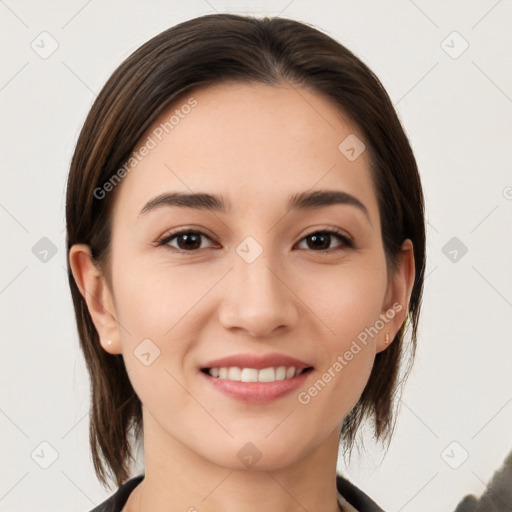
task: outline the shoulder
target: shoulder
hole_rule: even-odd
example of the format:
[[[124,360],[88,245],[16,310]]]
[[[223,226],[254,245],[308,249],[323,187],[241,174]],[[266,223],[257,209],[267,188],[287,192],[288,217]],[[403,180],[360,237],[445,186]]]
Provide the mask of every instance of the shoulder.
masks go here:
[[[131,479],[121,485],[115,493],[92,510],[89,512],[120,512],[126,503],[131,492],[143,479],[144,475],[142,474]]]
[[[336,483],[339,494],[341,494],[340,505],[344,505],[344,501],[348,503],[352,508],[352,510],[347,507],[343,508],[343,512],[345,512],[345,508],[348,508],[347,512],[372,512],[384,512],[384,510],[377,505],[372,499],[361,490],[345,478],[338,473],[336,476]]]

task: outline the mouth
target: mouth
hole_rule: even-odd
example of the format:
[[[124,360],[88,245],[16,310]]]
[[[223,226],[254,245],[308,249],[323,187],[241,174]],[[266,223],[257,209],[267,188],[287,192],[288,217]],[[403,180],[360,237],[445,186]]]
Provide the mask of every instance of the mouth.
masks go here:
[[[242,368],[235,366],[223,367],[201,368],[201,372],[213,378],[247,383],[266,382],[272,382],[292,379],[302,374],[312,371],[314,367],[297,368],[293,366],[286,366],[270,367],[259,369],[247,367]]]
[[[282,354],[273,353],[262,356],[251,354],[240,354],[226,357],[209,362],[199,368],[199,374],[203,376],[205,382],[214,389],[229,397],[243,402],[257,404],[267,403],[290,393],[304,384],[314,370],[314,366],[295,358]]]

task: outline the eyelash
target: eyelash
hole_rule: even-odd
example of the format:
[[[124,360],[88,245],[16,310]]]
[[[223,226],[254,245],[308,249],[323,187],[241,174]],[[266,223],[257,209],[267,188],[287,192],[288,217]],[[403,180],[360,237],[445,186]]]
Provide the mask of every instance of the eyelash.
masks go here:
[[[352,249],[356,247],[353,240],[340,230],[331,228],[314,231],[303,237],[300,241],[301,242],[311,236],[320,234],[325,235],[334,235],[340,239],[342,243],[341,247],[336,249],[316,250],[308,249],[312,252],[324,253],[334,252],[337,250],[348,249],[346,248]],[[211,240],[209,236],[198,230],[187,229],[183,229],[178,231],[167,233],[156,242],[157,247],[163,246],[174,252],[189,254],[195,254],[202,249],[188,250],[190,251],[175,248],[168,245],[171,240],[185,234],[197,234],[205,237]]]

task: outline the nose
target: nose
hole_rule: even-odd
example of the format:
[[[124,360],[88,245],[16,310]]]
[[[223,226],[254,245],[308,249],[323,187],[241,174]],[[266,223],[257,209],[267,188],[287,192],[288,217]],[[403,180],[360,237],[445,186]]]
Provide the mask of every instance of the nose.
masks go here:
[[[252,337],[268,337],[276,334],[278,330],[292,329],[298,323],[300,302],[293,290],[293,284],[290,280],[289,273],[285,273],[282,265],[278,265],[276,260],[264,251],[255,261],[249,263],[235,253],[233,261],[233,268],[226,278],[222,291],[223,295],[219,307],[218,315],[220,323],[228,330],[244,332]]]

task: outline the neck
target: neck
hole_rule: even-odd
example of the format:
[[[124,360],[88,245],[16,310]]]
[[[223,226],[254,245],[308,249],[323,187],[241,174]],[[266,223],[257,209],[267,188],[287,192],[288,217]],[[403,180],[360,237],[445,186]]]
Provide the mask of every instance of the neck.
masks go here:
[[[173,512],[177,511],[198,512],[259,512],[263,510],[278,510],[282,512],[295,512],[309,510],[320,512],[339,512],[336,485],[336,466],[338,450],[339,429],[335,430],[323,444],[305,453],[290,454],[289,460],[283,464],[275,463],[265,464],[264,447],[259,460],[251,467],[249,457],[245,469],[238,460],[231,465],[220,465],[193,451],[178,440],[162,430],[148,412],[143,407],[145,474],[144,480],[132,494],[123,512]],[[244,442],[233,442],[234,446],[245,447],[246,453],[259,453]]]

